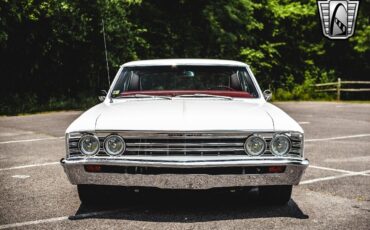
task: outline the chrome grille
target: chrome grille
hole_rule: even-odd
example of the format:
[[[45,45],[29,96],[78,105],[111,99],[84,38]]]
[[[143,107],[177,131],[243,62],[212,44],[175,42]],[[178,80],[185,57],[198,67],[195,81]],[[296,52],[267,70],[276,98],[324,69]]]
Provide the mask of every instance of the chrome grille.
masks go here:
[[[126,150],[122,156],[132,155],[177,156],[189,155],[194,156],[206,156],[229,155],[246,155],[244,148],[244,141],[252,134],[243,132],[239,133],[172,133],[134,132],[117,132],[124,138],[126,145]],[[70,136],[68,140],[68,155],[72,157],[75,156],[77,157],[82,155],[78,148],[78,144],[79,140],[83,134]],[[291,140],[292,146],[289,155],[296,156],[300,156],[303,148],[302,138],[292,135]],[[112,132],[102,132],[95,134],[99,137],[100,143],[100,151],[96,156],[106,157],[107,155],[104,150],[103,143],[106,136],[112,134]],[[264,156],[271,156],[269,144],[274,133],[260,133],[266,142],[267,146]]]
[[[245,139],[243,138],[236,139],[232,138],[228,139],[209,139],[187,138],[181,139],[178,138],[174,139],[126,139],[126,154],[133,155],[142,155],[140,154],[149,155],[222,155],[227,155],[244,154],[244,147],[243,147]]]

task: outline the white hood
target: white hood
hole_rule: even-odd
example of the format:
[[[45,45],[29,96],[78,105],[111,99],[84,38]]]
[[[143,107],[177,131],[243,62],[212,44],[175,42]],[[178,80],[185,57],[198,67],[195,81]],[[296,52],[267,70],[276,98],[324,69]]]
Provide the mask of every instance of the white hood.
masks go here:
[[[158,99],[123,99],[117,100],[113,103],[102,103],[90,109],[83,114],[70,125],[66,132],[110,130],[134,130],[157,131],[298,131],[303,133],[302,128],[289,116],[284,112],[272,104],[251,99],[243,100],[238,99],[232,100],[201,98],[177,98],[172,100]]]
[[[207,99],[198,99],[180,99],[166,100],[162,99],[150,100],[145,99],[143,100],[127,100],[109,105],[101,114],[96,121],[96,130],[151,130],[155,131],[159,130],[174,131],[214,130],[273,130],[273,123],[271,118],[268,113],[264,111],[259,103],[251,103],[241,100]]]

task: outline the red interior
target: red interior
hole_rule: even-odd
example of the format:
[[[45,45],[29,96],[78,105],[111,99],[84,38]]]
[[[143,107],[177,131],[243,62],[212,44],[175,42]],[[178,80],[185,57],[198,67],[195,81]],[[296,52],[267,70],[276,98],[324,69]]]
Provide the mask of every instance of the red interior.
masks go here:
[[[215,90],[159,90],[157,91],[129,91],[123,92],[119,95],[124,96],[138,94],[143,94],[161,96],[174,96],[188,94],[208,94],[220,96],[236,97],[243,98],[254,98],[250,93],[243,91],[235,91]]]

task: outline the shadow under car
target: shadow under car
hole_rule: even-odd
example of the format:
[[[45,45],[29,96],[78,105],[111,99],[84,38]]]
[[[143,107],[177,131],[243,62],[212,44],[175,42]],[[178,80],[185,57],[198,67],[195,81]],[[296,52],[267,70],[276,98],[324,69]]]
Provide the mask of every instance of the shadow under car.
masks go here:
[[[285,206],[279,206],[269,205],[260,200],[257,188],[230,188],[218,189],[196,190],[182,190],[147,188],[132,188],[130,189],[117,187],[113,189],[107,189],[111,193],[99,198],[95,204],[81,204],[75,215],[68,218],[71,220],[76,220],[89,218],[133,220],[138,221],[171,222],[203,222],[219,220],[230,220],[256,218],[287,217],[301,219],[306,219],[310,217],[303,212],[292,198]]]

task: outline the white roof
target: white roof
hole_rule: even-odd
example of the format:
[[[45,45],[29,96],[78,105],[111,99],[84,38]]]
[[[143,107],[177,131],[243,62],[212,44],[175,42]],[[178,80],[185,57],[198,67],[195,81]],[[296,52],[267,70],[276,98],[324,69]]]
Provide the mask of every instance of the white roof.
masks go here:
[[[246,68],[247,64],[237,61],[228,60],[210,59],[155,59],[153,60],[144,60],[128,62],[124,64],[123,63],[123,67],[144,66],[166,66],[185,65],[204,65],[225,66],[242,66]]]

